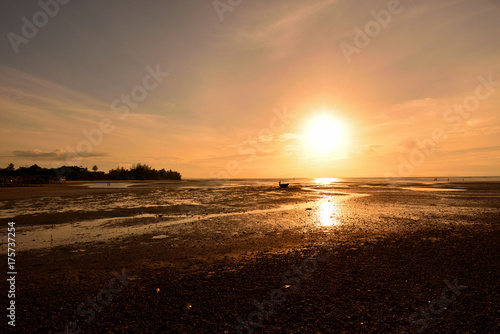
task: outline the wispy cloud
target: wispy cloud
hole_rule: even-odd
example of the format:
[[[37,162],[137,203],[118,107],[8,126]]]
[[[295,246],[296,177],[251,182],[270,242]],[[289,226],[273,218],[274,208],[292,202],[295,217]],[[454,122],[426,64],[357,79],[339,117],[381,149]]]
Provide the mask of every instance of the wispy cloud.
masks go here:
[[[295,139],[301,137],[297,134],[293,133],[284,133],[282,134],[272,134],[259,136],[256,140],[257,141],[248,141],[248,143],[263,142],[284,142]]]
[[[63,160],[67,157],[68,153],[66,150],[60,149],[55,150],[50,152],[37,149],[29,149],[25,150],[17,150],[13,151],[14,156],[23,158],[36,159]],[[84,157],[100,157],[107,156],[109,153],[101,153],[83,152],[79,152],[79,156]]]
[[[474,147],[465,149],[455,150],[448,152],[448,154],[457,155],[467,154],[470,153],[489,152],[493,152],[500,151],[500,145],[498,146],[494,146],[478,147]]]
[[[363,154],[369,155],[374,154],[376,153],[378,149],[384,146],[385,145],[377,144],[368,144],[370,145],[366,145],[363,150]]]
[[[338,2],[338,0],[322,0],[324,1],[306,2],[300,2],[299,4],[289,3],[278,5],[274,8],[279,10],[275,12],[272,20],[266,17],[267,22],[254,27],[247,27],[248,30],[241,32],[234,36],[234,39],[245,44],[263,46],[271,50],[272,57],[277,59],[285,56],[292,52],[297,43],[303,38],[304,24],[315,15],[334,3]],[[273,6],[273,3],[265,3],[265,7]]]

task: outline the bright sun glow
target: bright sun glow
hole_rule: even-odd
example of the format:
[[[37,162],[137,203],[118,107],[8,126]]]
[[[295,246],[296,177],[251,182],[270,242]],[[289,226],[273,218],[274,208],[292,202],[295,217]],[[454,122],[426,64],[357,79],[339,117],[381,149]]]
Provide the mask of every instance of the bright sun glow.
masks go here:
[[[326,155],[334,153],[339,153],[346,148],[348,137],[347,126],[339,119],[333,117],[327,113],[323,113],[316,116],[309,121],[307,125],[305,136],[306,141],[305,145],[307,150],[315,155]]]

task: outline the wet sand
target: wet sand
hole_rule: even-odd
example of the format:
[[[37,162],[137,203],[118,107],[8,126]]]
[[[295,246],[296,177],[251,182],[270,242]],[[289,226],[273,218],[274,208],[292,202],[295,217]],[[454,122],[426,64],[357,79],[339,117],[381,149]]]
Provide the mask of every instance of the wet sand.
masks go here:
[[[354,184],[324,187],[298,187],[283,192],[266,186],[236,189],[222,201],[212,191],[210,198],[192,204],[164,203],[152,207],[116,208],[108,212],[96,210],[79,218],[76,212],[53,213],[30,215],[17,215],[14,220],[24,220],[19,233],[55,229],[68,223],[68,217],[88,226],[56,246],[34,247],[26,241],[18,255],[17,332],[61,332],[73,326],[86,333],[154,333],[238,333],[301,333],[416,333],[425,327],[425,332],[460,333],[499,333],[500,296],[497,288],[500,276],[500,183],[441,184],[438,188],[465,189],[460,191],[433,191],[393,188],[375,184],[366,185]],[[31,194],[33,199],[71,195],[77,202],[80,196],[114,194],[132,196],[137,200],[163,190],[162,185],[155,185],[154,189],[71,189],[67,186],[56,187],[58,192]],[[133,276],[121,286],[115,281],[115,293],[109,293],[113,270]],[[446,281],[452,285],[457,278],[457,295],[445,292],[446,302],[440,298]],[[99,224],[91,219],[126,217]],[[98,230],[105,238],[87,236]],[[93,313],[90,305],[97,296],[97,300]],[[172,196],[177,190],[168,190],[165,195]],[[435,313],[428,310],[432,300]],[[151,215],[146,217],[135,217],[139,213]],[[251,193],[252,199],[245,198],[245,193]]]

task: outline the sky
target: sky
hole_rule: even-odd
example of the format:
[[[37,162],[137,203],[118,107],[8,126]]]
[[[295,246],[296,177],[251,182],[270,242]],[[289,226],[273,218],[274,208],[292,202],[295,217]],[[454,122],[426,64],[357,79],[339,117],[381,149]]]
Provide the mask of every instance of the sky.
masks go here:
[[[306,0],[133,1],[61,0],[21,1],[7,0],[0,3],[0,165],[56,167],[62,165],[97,166],[102,172],[120,166],[128,168],[137,163],[179,171],[186,178],[399,177],[438,176],[487,176],[500,175],[500,0],[397,1]]]

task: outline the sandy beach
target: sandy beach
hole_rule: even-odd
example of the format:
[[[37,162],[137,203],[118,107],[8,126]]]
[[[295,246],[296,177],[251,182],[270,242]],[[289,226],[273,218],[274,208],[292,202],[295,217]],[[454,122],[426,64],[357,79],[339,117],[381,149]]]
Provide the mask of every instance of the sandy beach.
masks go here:
[[[288,189],[280,189],[270,182],[239,181],[215,184],[209,181],[154,182],[106,185],[71,184],[0,190],[4,226],[9,221],[16,221],[17,308],[15,333],[71,333],[332,333],[496,333],[500,331],[500,297],[498,291],[500,271],[500,182],[405,182],[392,187],[377,180],[349,180],[321,183],[300,179]]]

